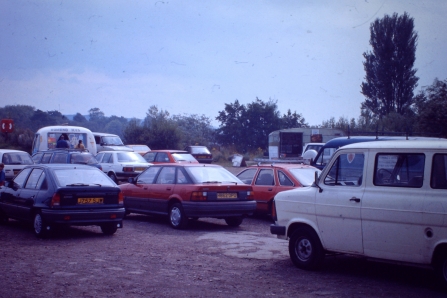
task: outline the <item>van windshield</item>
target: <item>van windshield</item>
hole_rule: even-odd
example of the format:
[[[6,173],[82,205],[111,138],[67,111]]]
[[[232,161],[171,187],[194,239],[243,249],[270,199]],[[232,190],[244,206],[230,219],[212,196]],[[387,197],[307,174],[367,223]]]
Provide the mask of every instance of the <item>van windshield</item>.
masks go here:
[[[103,136],[101,139],[103,144],[106,145],[123,146],[124,146],[123,142],[121,141],[120,137],[116,136]]]

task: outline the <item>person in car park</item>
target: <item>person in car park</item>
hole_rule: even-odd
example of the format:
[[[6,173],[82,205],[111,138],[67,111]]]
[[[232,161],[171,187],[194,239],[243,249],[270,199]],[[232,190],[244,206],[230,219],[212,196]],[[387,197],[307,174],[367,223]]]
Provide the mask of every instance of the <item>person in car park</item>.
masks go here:
[[[76,145],[75,149],[85,149],[85,147],[82,141],[83,140],[79,140],[78,144]]]
[[[5,184],[6,178],[4,168],[4,163],[0,163],[0,186],[4,186]]]
[[[69,144],[66,140],[65,136],[62,134],[57,142],[56,147],[57,148],[70,148]]]

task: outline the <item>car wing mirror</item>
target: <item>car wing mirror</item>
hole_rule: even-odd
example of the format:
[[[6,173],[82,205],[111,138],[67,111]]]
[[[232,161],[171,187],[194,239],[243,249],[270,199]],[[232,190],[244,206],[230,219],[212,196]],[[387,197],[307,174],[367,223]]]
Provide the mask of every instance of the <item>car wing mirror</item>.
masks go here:
[[[323,190],[319,185],[319,180],[318,171],[315,171],[314,180],[314,181],[313,185],[317,187],[318,187],[320,194]]]

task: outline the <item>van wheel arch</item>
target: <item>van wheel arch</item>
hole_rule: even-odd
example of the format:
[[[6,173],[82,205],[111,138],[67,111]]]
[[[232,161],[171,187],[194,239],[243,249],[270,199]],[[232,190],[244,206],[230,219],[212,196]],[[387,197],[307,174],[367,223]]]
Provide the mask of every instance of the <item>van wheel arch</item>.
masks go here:
[[[446,288],[447,288],[447,243],[443,243],[443,244],[437,246],[433,255],[432,261],[432,265],[435,270],[437,277],[442,285]]]

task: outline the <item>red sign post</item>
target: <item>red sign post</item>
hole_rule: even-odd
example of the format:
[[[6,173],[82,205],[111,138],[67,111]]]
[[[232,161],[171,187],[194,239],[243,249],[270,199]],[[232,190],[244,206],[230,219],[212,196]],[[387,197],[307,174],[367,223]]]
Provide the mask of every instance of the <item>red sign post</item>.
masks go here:
[[[12,133],[14,129],[14,121],[11,119],[2,119],[0,123],[0,129],[2,133]]]

